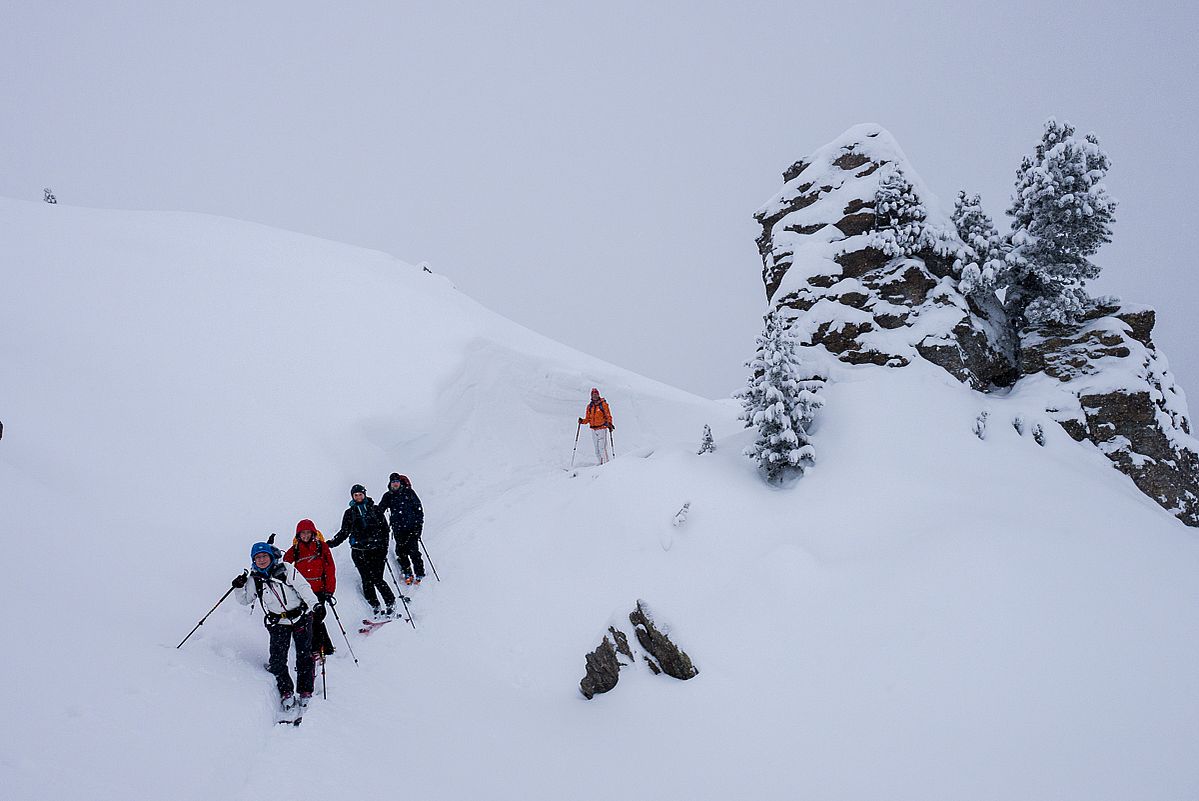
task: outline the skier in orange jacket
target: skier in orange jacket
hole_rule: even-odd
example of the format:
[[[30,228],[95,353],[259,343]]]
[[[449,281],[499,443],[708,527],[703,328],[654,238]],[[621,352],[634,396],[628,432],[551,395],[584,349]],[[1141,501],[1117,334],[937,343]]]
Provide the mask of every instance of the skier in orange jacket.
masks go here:
[[[610,460],[609,444],[610,440],[609,432],[614,430],[612,416],[607,401],[601,397],[598,388],[592,388],[590,402],[587,407],[584,417],[579,418],[579,424],[587,423],[591,430],[598,464],[603,464]]]

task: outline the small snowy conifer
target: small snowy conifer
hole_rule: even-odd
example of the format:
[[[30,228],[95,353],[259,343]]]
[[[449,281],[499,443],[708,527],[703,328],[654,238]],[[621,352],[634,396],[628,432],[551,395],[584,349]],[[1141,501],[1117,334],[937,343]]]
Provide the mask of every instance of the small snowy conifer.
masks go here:
[[[700,449],[697,453],[701,455],[708,452],[714,452],[716,448],[712,434],[710,429],[710,425],[705,424]]]
[[[997,231],[992,220],[982,208],[979,194],[969,195],[963,190],[957,194],[952,220],[964,245],[958,252],[954,267],[959,277],[959,289],[964,295],[983,296],[993,295],[1007,276],[1006,254],[1010,249],[1005,240]]]
[[[925,250],[932,250],[945,255],[947,235],[927,223],[927,211],[909,180],[900,167],[890,163],[883,168],[878,189],[875,196],[875,231],[870,245],[890,257],[912,257]]]
[[[44,202],[50,204],[58,204],[55,196],[52,192],[50,188],[44,188]]]
[[[1098,276],[1100,268],[1088,259],[1104,244],[1111,241],[1111,228],[1117,203],[1101,182],[1109,168],[1109,160],[1093,133],[1079,139],[1072,125],[1049,119],[1034,155],[1025,157],[1018,170],[1015,191],[1008,213],[1013,219],[1009,263],[1012,274],[1005,299],[1012,318],[1033,325],[1070,323],[1076,321],[1092,302],[1085,290],[1085,282]]]
[[[740,419],[758,429],[758,438],[744,453],[756,461],[765,478],[772,483],[781,483],[789,477],[802,475],[804,468],[814,461],[815,454],[806,430],[824,401],[816,393],[824,380],[824,376],[805,370],[798,357],[795,340],[784,321],[774,313],[766,315],[764,329],[757,339],[758,351],[747,364],[751,371],[748,386],[736,394],[744,406]]]

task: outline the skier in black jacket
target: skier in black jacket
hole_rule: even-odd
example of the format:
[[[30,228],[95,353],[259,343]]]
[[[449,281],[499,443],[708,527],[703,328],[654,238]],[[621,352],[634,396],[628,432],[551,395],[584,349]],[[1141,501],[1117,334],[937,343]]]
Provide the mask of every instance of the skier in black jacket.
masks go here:
[[[386,564],[389,535],[387,521],[380,510],[366,494],[365,486],[356,483],[351,489],[352,500],[344,514],[341,529],[329,543],[330,547],[336,547],[349,538],[353,562],[360,573],[363,594],[376,616],[380,615],[389,616],[394,612],[395,596],[383,577]],[[380,613],[380,604],[376,590],[382,595],[385,607]]]
[[[419,545],[423,527],[423,508],[407,476],[392,472],[389,482],[389,489],[382,497],[378,505],[379,510],[390,512],[390,525],[395,541],[397,560],[403,573],[404,584],[420,584],[426,574]]]

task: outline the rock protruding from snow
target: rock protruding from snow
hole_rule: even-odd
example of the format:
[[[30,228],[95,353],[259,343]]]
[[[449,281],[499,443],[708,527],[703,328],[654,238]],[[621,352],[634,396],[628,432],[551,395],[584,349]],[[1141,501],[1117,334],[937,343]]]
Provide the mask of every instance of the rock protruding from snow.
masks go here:
[[[613,639],[605,635],[600,645],[592,652],[586,655],[586,674],[580,682],[580,689],[585,698],[590,699],[596,695],[607,692],[614,688],[618,681],[620,668],[633,664],[633,658],[626,635],[613,627],[608,627]],[[618,652],[627,657],[627,661],[621,661],[618,656]]]
[[[586,674],[580,682],[580,692],[589,700],[595,696],[612,690],[618,684],[620,669],[633,668],[642,663],[656,675],[664,674],[682,680],[690,679],[699,673],[688,655],[672,642],[666,629],[658,626],[644,601],[638,600],[635,609],[627,616],[639,646],[631,644],[629,636],[621,629],[612,624],[597,649],[586,655]]]
[[[656,626],[652,615],[648,610],[644,601],[638,600],[636,608],[629,616],[629,620],[633,624],[638,642],[647,653],[644,658],[651,670],[656,674],[663,673],[676,679],[687,680],[698,674],[698,670],[693,664],[689,656],[671,641],[667,633]]]
[[[824,348],[842,362],[902,367],[919,356],[940,366],[977,390],[1009,385],[1014,378],[1011,338],[1000,310],[978,308],[959,291],[952,264],[963,243],[890,134],[877,124],[857,125],[784,173],[785,187],[754,215],[763,228],[758,242],[767,297],[775,307],[788,310],[801,345]]]
[[[1049,412],[1076,441],[1090,440],[1146,494],[1189,526],[1199,526],[1199,442],[1191,436],[1185,398],[1151,339],[1156,314],[1148,307],[1108,306],[1093,309],[1077,325],[1045,327],[1027,330],[1022,335],[1019,392],[1044,392],[1051,405]]]

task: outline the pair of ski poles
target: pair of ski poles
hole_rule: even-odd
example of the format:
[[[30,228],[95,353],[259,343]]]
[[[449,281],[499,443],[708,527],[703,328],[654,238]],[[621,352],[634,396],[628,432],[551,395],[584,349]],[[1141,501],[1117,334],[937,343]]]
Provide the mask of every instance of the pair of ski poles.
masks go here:
[[[178,649],[202,626],[207,619],[221,604],[231,594],[235,587],[231,586],[179,644],[175,647]],[[345,629],[341,622],[336,609],[335,601],[331,596],[328,600],[328,608],[332,610],[339,627],[346,641],[347,647],[356,665],[360,664],[351,646]],[[324,667],[322,663],[322,679],[324,676]],[[248,575],[248,571],[243,571],[242,576]]]
[[[403,605],[407,616],[408,621],[414,629],[416,628],[402,590],[403,585],[399,582],[391,565],[390,558],[386,558],[385,561],[393,582],[396,586],[397,590],[397,594]],[[418,542],[431,569],[437,581],[440,582],[440,578],[426,548],[423,543],[423,538],[417,535]]]
[[[235,588],[231,586],[205,615],[199,621],[188,634],[176,647],[178,649],[204,624],[207,619],[227,598]],[[347,634],[336,611],[334,598],[330,597],[329,602],[329,607],[333,612],[338,625],[342,632],[355,663],[359,663],[350,645]],[[418,537],[418,541],[432,570],[437,581],[440,582],[440,578],[424,544],[422,538]],[[397,587],[401,586],[397,581],[388,559],[387,566]],[[409,622],[416,628],[405,601],[404,603],[405,610],[408,614]],[[248,575],[248,571],[243,571],[242,575]],[[402,592],[400,598],[403,599]]]
[[[576,437],[570,465],[572,469],[575,460],[582,422],[579,422],[576,430]],[[614,434],[611,428],[608,428],[608,434],[612,451],[612,458],[616,457],[614,441]]]

